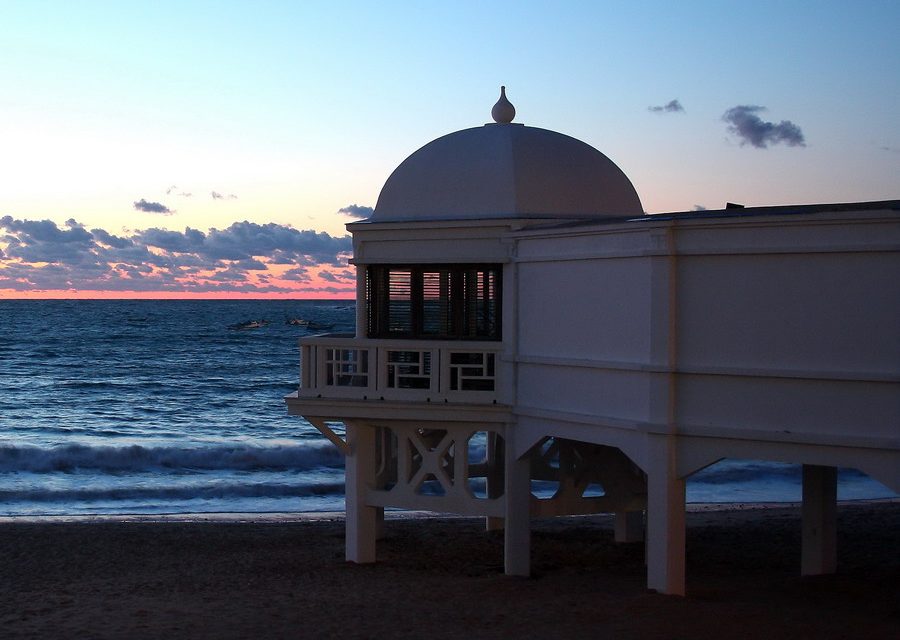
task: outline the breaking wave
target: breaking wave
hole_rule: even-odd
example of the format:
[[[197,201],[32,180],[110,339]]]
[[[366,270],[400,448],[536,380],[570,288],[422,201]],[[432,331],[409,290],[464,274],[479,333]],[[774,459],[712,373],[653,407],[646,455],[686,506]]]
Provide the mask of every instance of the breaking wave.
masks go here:
[[[182,447],[128,445],[130,446],[91,446],[80,444],[71,444],[45,448],[30,446],[0,445],[0,472],[65,472],[84,470],[107,473],[121,473],[155,471],[179,472],[208,471],[303,471],[321,468],[343,468],[343,457],[331,443],[309,443],[301,445],[283,445],[267,446],[236,444]]]

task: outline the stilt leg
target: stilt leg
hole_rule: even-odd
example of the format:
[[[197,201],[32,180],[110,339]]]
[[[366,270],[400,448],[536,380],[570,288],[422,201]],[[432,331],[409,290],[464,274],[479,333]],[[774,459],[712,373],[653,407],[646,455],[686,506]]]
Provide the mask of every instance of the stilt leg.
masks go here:
[[[505,573],[509,575],[524,576],[530,575],[530,504],[531,500],[530,481],[530,464],[527,456],[523,459],[515,459],[514,444],[508,436],[505,449],[505,502],[506,512],[504,548]]]
[[[620,511],[615,513],[614,526],[614,541],[622,543],[639,542],[644,540],[643,511]]]
[[[803,465],[802,523],[801,575],[816,575],[833,573],[836,569],[836,497],[837,471],[835,467]]]
[[[503,485],[504,479],[504,442],[494,431],[488,432],[487,441],[486,461],[488,466],[488,474],[486,478],[486,489],[487,497],[492,499],[499,498],[503,493],[504,489]],[[489,516],[485,518],[486,531],[502,530],[504,526],[504,519],[500,517],[493,517]]]
[[[665,439],[651,444],[651,458],[648,472],[647,551],[648,588],[667,594],[685,595],[685,481],[676,476],[673,446]]]
[[[376,539],[380,540],[384,539],[385,535],[385,511],[383,507],[377,507],[376,510],[375,527],[376,525]]]
[[[363,563],[375,562],[378,512],[376,508],[365,504],[366,491],[375,481],[375,429],[366,425],[347,424],[347,439],[350,452],[346,457],[346,560],[350,562]]]

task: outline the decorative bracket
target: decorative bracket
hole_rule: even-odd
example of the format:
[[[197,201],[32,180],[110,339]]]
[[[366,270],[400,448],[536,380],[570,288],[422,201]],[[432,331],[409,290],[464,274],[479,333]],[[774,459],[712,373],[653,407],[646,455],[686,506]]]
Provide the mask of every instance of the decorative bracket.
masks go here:
[[[325,420],[314,418],[306,418],[309,423],[313,426],[338,448],[341,452],[345,456],[350,454],[350,447],[346,440],[343,439],[328,426]]]

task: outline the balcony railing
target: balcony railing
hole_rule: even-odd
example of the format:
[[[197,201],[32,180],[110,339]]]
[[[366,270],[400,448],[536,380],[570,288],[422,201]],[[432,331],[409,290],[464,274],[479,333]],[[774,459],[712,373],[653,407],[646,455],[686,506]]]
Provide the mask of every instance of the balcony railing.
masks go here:
[[[501,377],[500,342],[364,339],[345,336],[329,335],[300,339],[301,357],[301,380],[299,398],[331,398],[490,403],[499,402]]]

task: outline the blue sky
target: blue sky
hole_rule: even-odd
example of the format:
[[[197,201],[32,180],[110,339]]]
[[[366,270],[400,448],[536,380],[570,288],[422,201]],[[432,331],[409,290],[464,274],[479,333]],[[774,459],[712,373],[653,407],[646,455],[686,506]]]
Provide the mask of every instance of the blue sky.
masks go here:
[[[649,212],[722,207],[726,201],[757,205],[900,198],[900,43],[900,2],[461,2],[422,2],[0,2],[0,177],[0,215],[22,222],[50,220],[63,230],[66,221],[131,238],[144,229],[229,229],[234,222],[282,225],[340,237],[349,218],[337,212],[348,204],[374,205],[382,184],[396,165],[421,145],[447,132],[485,123],[502,83],[518,110],[517,121],[574,135],[603,151],[627,173]],[[776,131],[785,122],[802,138],[767,137],[759,147],[722,118],[735,107],[763,107],[741,112],[750,131]],[[683,110],[652,111],[677,99]],[[20,267],[18,289],[29,286]],[[141,200],[163,208],[134,207]],[[6,265],[16,258],[6,245]]]

